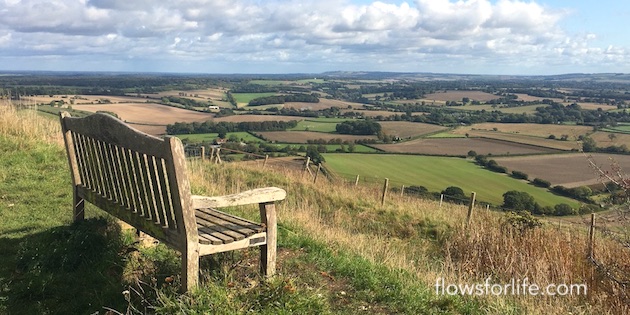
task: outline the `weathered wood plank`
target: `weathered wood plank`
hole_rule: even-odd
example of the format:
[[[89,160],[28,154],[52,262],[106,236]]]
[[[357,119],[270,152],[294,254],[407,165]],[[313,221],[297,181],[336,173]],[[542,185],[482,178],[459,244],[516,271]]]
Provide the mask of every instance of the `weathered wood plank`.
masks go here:
[[[95,146],[95,140],[88,137],[85,137],[86,143],[88,149],[87,154],[88,152],[88,160],[90,164],[93,171],[94,181],[94,189],[95,187],[97,192],[103,196],[106,196],[106,192],[104,191],[104,187],[103,182],[102,173],[100,169],[100,164],[98,160],[98,155]]]
[[[142,153],[162,158],[166,157],[168,153],[163,150],[163,141],[156,137],[141,132],[131,127],[113,116],[104,114],[96,114],[81,118],[69,117],[63,118],[68,129],[91,138],[101,141],[117,145]]]
[[[154,157],[148,157],[148,165],[149,173],[151,178],[152,194],[155,206],[154,211],[154,221],[160,224],[165,227],[169,226],[168,225],[165,218],[164,211],[164,201],[162,198],[162,187],[160,186],[160,182],[158,178],[158,174],[157,165]]]
[[[79,135],[73,132],[70,132],[72,137],[72,143],[75,155],[74,154],[74,158],[77,164],[80,178],[80,183],[74,183],[79,184],[89,186],[89,179],[87,175],[87,168],[84,161],[84,153],[79,139]]]
[[[113,146],[113,154],[116,160],[117,169],[119,173],[119,177],[120,189],[122,196],[124,206],[129,209],[133,209],[131,200],[130,189],[129,191],[128,173],[126,170],[126,165],[124,159],[123,148],[117,146]]]
[[[173,137],[166,137],[165,140],[166,143],[165,150],[169,152],[165,158],[165,162],[170,190],[173,202],[174,213],[180,234],[182,245],[193,242],[196,244],[198,243],[198,235],[196,221],[194,211],[189,211],[192,209],[191,204],[190,184],[187,177],[186,168],[186,163],[183,146],[180,139]]]
[[[173,212],[172,199],[170,193],[170,189],[167,178],[165,170],[165,165],[163,159],[159,159],[157,164],[158,176],[159,181],[162,188],[162,199],[164,202],[164,213],[169,229],[177,230],[177,226]]]
[[[245,239],[226,244],[218,245],[201,245],[199,248],[200,255],[208,255],[223,252],[246,248],[253,246],[263,246],[266,242],[266,238],[265,233],[259,233]]]
[[[137,195],[137,206],[138,204],[137,213],[146,218],[148,217],[148,204],[146,196],[147,196],[146,192],[145,183],[144,179],[142,175],[142,171],[141,158],[138,152],[131,151],[131,155],[130,155],[133,168]]]
[[[286,192],[282,189],[274,187],[263,188],[255,189],[231,195],[211,197],[201,196],[193,196],[193,208],[197,209],[202,208],[219,208],[233,206],[279,201],[286,198]]]
[[[263,231],[264,230],[263,226],[257,223],[238,217],[220,211],[213,209],[209,209],[206,208],[202,209],[195,209],[196,216],[206,217],[212,217],[211,221],[216,222],[218,224],[222,224],[238,226],[241,229],[245,230],[245,234],[251,234]]]
[[[126,181],[128,184],[128,190],[130,198],[130,209],[135,213],[141,213],[141,208],[139,200],[137,181],[136,182],[135,173],[133,168],[132,157],[132,151],[124,147],[121,152],[125,170],[126,177]]]
[[[223,222],[216,220],[216,218],[209,215],[197,212],[197,222],[198,226],[204,226],[209,228],[215,231],[228,236],[233,240],[238,240],[243,239],[251,234],[255,234],[255,230],[248,229],[238,225],[233,224],[223,221]]]
[[[261,221],[267,227],[266,234],[267,239],[265,245],[262,245],[260,249],[261,253],[261,270],[268,278],[274,275],[276,271],[276,261],[277,239],[277,219],[275,205],[274,203],[261,203],[259,206]]]

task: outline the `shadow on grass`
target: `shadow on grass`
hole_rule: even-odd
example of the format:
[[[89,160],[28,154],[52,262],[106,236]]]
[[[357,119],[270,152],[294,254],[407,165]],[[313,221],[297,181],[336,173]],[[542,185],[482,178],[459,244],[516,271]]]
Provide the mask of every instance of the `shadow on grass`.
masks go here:
[[[121,232],[116,224],[110,223],[105,219],[89,219],[77,224],[57,227],[18,239],[0,238],[0,250],[3,262],[0,263],[0,313],[15,314],[91,314],[104,312],[103,305],[118,309],[125,309],[126,302],[121,292],[125,289],[122,281],[125,263],[125,256],[120,254],[124,249]]]

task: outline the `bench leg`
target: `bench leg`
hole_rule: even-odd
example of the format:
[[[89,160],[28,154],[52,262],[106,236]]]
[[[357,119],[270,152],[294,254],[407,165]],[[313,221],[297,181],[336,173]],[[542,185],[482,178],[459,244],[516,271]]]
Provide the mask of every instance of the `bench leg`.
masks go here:
[[[197,245],[188,244],[186,250],[182,252],[182,291],[185,292],[189,291],[193,289],[198,286],[199,272],[199,250]]]
[[[73,222],[83,221],[84,217],[84,209],[85,203],[84,199],[78,197],[78,194],[76,188],[73,193]]]
[[[259,205],[261,220],[267,227],[267,236],[266,245],[260,246],[261,256],[261,271],[265,276],[270,277],[274,275],[276,271],[276,261],[277,239],[277,223],[276,212],[274,203],[261,203]]]

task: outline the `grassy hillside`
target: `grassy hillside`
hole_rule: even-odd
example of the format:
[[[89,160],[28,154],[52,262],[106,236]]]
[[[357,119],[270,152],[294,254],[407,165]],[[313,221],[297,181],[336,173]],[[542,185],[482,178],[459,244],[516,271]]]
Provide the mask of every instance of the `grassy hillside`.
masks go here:
[[[575,207],[579,206],[576,201],[565,197],[555,195],[545,190],[505,175],[489,171],[480,167],[469,160],[458,158],[400,155],[337,154],[324,154],[327,166],[347,179],[352,180],[358,175],[368,181],[380,181],[384,178],[389,178],[392,185],[419,186],[424,186],[430,191],[439,192],[450,186],[457,186],[461,188],[468,194],[473,191],[477,193],[477,199],[497,205],[503,204],[503,194],[510,190],[524,191],[530,194],[543,206],[553,206],[560,203],[566,203]]]
[[[271,282],[260,279],[257,269],[258,251],[254,249],[215,255],[202,261],[202,284],[199,290],[183,295],[177,294],[179,261],[178,254],[162,246],[142,246],[112,221],[93,218],[104,213],[89,206],[86,213],[92,218],[80,224],[70,224],[70,181],[56,121],[0,107],[0,249],[4,256],[0,263],[0,314],[105,314],[110,307],[120,313],[251,314],[536,314],[619,314],[629,311],[622,290],[592,270],[584,256],[586,232],[579,228],[561,230],[551,227],[530,228],[498,213],[476,211],[468,230],[463,226],[467,208],[447,204],[440,208],[432,201],[392,196],[381,206],[378,189],[320,180],[314,185],[311,179],[287,170],[262,170],[242,164],[213,165],[190,161],[189,168],[194,194],[216,195],[272,185],[287,189],[288,197],[279,207],[279,246],[278,275]],[[454,283],[481,283],[490,276],[494,283],[508,283],[510,279],[528,277],[531,283],[582,283],[591,277],[599,284],[590,288],[588,299],[582,296],[453,296],[436,294],[434,285],[438,277]],[[608,262],[624,262],[630,259],[626,249],[603,238],[597,238],[598,259]],[[255,219],[258,210],[253,206],[227,210]]]

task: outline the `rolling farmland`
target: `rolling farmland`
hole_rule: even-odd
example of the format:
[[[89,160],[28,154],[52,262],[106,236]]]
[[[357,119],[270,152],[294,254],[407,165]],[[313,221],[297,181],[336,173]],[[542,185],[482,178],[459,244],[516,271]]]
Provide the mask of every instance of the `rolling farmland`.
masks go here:
[[[476,138],[428,138],[426,139],[420,139],[394,144],[378,144],[373,146],[386,152],[395,153],[408,153],[432,155],[461,156],[466,156],[470,150],[474,150],[478,154],[509,155],[541,154],[558,152],[557,150],[546,148],[494,139]]]
[[[513,179],[505,175],[488,171],[476,165],[471,161],[459,158],[393,155],[353,154],[341,154],[331,153],[324,155],[328,167],[348,181],[353,181],[357,174],[365,181],[381,184],[384,178],[389,178],[391,186],[424,186],[431,191],[438,192],[449,186],[459,186],[467,194],[474,190],[477,194],[477,199],[497,205],[503,202],[502,194],[512,189],[529,193],[542,205],[552,206],[559,203],[566,203],[576,207],[578,203],[570,199],[552,194],[544,189],[538,188],[523,181]]]
[[[376,136],[368,136],[346,135],[328,133],[304,131],[272,131],[268,132],[256,132],[269,141],[284,143],[298,143],[305,144],[309,140],[316,140],[323,139],[327,141],[335,139],[340,139],[351,142],[366,139],[376,139]]]
[[[622,170],[626,172],[630,171],[630,156],[626,155],[615,155],[611,154],[595,153],[587,155],[580,153],[571,153],[569,154],[558,154],[539,156],[505,157],[498,157],[494,159],[501,165],[506,167],[510,170],[516,170],[521,171],[529,175],[530,179],[536,178],[536,177],[547,180],[554,185],[562,185],[568,187],[575,187],[585,185],[591,185],[601,183],[599,176],[595,170],[589,164],[587,160],[588,156],[592,156],[594,162],[605,171],[612,171],[611,166],[613,162],[618,163]]]

